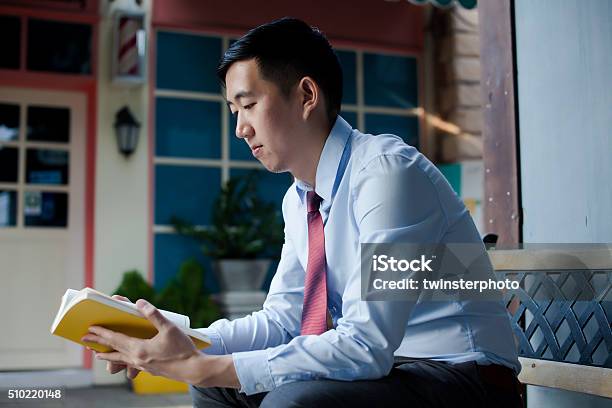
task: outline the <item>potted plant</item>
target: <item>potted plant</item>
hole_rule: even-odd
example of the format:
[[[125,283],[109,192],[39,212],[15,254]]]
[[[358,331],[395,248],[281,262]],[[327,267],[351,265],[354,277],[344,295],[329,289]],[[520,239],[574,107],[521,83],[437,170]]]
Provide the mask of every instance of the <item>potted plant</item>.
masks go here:
[[[283,239],[283,234],[280,216],[273,203],[264,201],[258,197],[255,173],[253,172],[245,176],[232,178],[223,185],[220,193],[213,204],[211,225],[203,228],[199,228],[177,217],[173,217],[171,221],[178,233],[194,238],[201,243],[204,254],[212,259],[213,270],[218,280],[221,291],[227,292],[240,291],[255,291],[260,290],[273,259],[278,256]]]
[[[220,314],[217,306],[206,291],[204,285],[204,269],[194,260],[189,260],[182,263],[177,276],[168,283],[165,288],[157,294],[153,288],[142,276],[138,271],[132,270],[124,273],[120,286],[115,290],[114,294],[124,296],[135,302],[138,299],[144,299],[161,309],[183,314],[189,317],[191,327],[197,328],[206,327],[219,318]],[[188,392],[188,385],[165,377],[155,376],[145,372],[141,372],[132,381],[132,388],[136,394],[148,394]]]

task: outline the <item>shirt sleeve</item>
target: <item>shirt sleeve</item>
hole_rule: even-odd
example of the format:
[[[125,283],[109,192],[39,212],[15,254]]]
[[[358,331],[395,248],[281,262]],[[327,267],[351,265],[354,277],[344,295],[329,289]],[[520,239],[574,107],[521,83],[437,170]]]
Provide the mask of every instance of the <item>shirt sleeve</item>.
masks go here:
[[[269,391],[283,384],[302,380],[327,379],[344,380],[376,379],[388,374],[393,365],[393,354],[402,341],[407,320],[415,303],[406,301],[370,302],[361,300],[361,275],[359,262],[360,254],[355,254],[354,260],[347,260],[348,281],[342,295],[342,317],[337,320],[337,327],[318,336],[310,335],[293,337],[288,343],[266,349],[233,354],[234,364],[242,387],[240,391],[249,394]],[[425,172],[418,167],[416,162],[399,155],[383,155],[372,160],[352,178],[352,200],[354,219],[359,229],[359,241],[372,243],[393,242],[436,242],[446,225],[446,220],[435,189]]]
[[[285,343],[298,334],[300,330],[301,308],[303,300],[303,289],[304,271],[298,260],[290,240],[286,238],[281,253],[281,258],[262,309],[242,318],[233,320],[221,319],[213,323],[208,328],[196,329],[209,336],[212,342],[211,346],[202,351],[207,354],[227,354],[244,351],[263,349]]]

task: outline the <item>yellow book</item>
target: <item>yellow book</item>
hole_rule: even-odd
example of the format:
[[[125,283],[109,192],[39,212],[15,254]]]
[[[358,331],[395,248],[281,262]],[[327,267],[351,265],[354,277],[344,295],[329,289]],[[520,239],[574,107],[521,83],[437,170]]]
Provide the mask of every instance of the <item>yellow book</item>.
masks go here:
[[[113,350],[108,347],[94,343],[82,342],[81,338],[88,333],[88,328],[95,325],[119,332],[129,336],[144,339],[152,338],[157,334],[157,330],[152,323],[141,314],[135,304],[114,299],[107,295],[89,288],[78,290],[68,289],[64,295],[58,312],[51,327],[51,333],[88,347],[99,352],[108,352]],[[207,336],[189,327],[190,323],[187,316],[167,311],[159,310],[163,315],[189,336],[199,350],[210,346],[210,341]]]

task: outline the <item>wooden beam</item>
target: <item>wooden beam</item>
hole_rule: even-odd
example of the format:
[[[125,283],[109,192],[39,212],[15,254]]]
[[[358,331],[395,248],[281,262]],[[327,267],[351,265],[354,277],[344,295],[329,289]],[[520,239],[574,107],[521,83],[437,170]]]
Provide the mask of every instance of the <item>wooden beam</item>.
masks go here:
[[[481,66],[481,86],[483,109],[483,154],[485,173],[484,225],[486,233],[496,233],[499,237],[498,242],[504,244],[519,243],[521,238],[520,182],[518,147],[518,136],[516,127],[514,63],[513,50],[513,29],[512,12],[513,2],[509,0],[478,0]]]
[[[495,271],[533,271],[556,272],[564,270],[605,270],[612,269],[612,245],[604,244],[589,246],[560,246],[556,248],[552,246],[547,247],[535,245],[531,248],[524,249],[502,250],[498,249],[487,251]]]
[[[518,379],[524,384],[550,387],[605,397],[612,398],[612,369],[600,367],[595,367],[552,361],[525,358],[519,357],[522,369]]]

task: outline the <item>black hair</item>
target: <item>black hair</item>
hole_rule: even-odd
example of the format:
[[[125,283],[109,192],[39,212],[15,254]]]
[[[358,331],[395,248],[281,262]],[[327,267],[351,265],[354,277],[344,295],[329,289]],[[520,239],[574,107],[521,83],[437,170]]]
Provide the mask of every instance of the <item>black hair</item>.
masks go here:
[[[233,63],[244,60],[255,59],[263,78],[276,84],[285,96],[289,96],[292,88],[302,77],[309,76],[316,82],[322,91],[326,104],[327,114],[331,125],[335,120],[336,116],[340,111],[342,96],[342,71],[338,58],[324,34],[318,29],[310,26],[303,21],[293,18],[286,17],[257,27],[251,30],[235,42],[231,44],[223,56],[217,68],[217,74],[224,87],[227,72]]]

